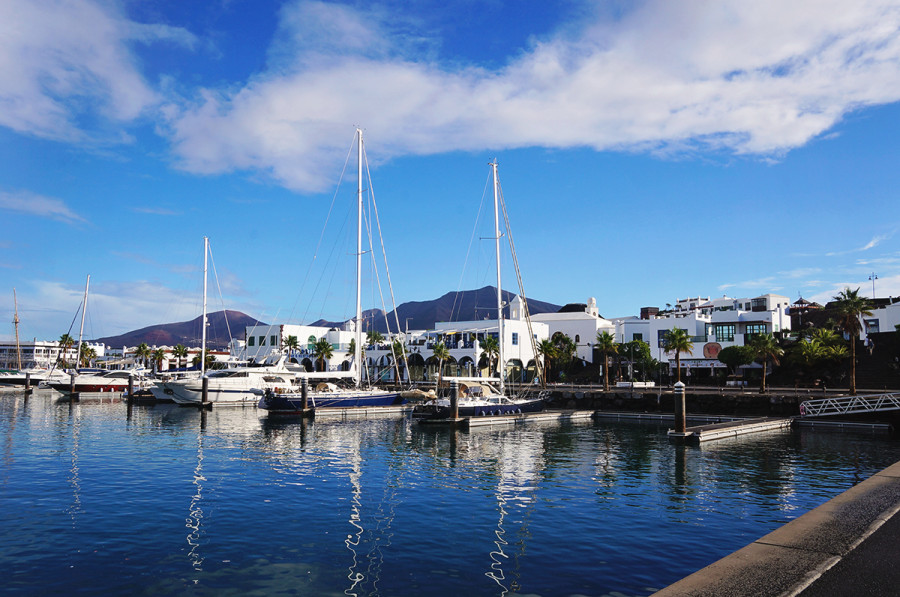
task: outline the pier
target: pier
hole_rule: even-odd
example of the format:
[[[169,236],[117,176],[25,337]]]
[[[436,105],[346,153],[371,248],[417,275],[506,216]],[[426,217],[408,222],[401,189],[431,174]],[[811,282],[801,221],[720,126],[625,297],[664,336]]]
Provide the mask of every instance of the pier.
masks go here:
[[[704,442],[775,430],[789,429],[794,422],[794,418],[785,418],[763,417],[764,418],[741,419],[724,422],[689,427],[682,433],[670,430],[668,434],[671,441],[698,444]]]

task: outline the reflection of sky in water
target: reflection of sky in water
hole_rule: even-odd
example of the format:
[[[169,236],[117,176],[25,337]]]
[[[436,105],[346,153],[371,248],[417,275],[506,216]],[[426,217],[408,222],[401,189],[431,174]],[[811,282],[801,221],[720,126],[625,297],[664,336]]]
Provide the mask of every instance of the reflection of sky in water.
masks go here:
[[[193,483],[195,491],[191,498],[188,517],[184,523],[189,530],[186,540],[189,547],[188,558],[193,569],[197,571],[202,571],[203,558],[199,551],[202,532],[201,526],[203,517],[203,511],[201,507],[203,484],[206,480],[203,474],[203,441],[204,431],[197,432],[197,440],[196,467],[193,472]]]
[[[610,594],[645,595],[734,551],[900,459],[898,441],[872,434],[797,431],[687,448],[670,445],[661,426],[603,422],[460,431],[424,427],[407,420],[319,421],[268,421],[251,408],[215,409],[204,416],[193,409],[135,406],[128,416],[125,405],[61,405],[45,397],[23,399],[0,397],[4,509],[0,509],[0,557],[12,594],[65,593],[89,586],[94,593],[212,595],[226,589],[236,593],[384,595]],[[672,544],[682,545],[677,558],[670,557]]]

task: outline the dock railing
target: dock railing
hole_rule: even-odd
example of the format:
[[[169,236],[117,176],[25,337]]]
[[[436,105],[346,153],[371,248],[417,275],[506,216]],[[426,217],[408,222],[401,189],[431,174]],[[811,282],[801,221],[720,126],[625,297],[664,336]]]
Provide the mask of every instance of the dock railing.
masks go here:
[[[838,396],[806,401],[800,404],[800,414],[804,417],[842,415],[900,410],[900,393],[884,393],[880,394],[849,396]]]

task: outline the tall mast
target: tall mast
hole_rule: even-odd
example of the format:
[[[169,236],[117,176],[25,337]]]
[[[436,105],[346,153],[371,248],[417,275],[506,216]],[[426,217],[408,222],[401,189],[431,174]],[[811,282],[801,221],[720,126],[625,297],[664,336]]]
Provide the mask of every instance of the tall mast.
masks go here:
[[[77,348],[76,361],[76,371],[80,365],[81,351],[84,323],[86,311],[86,305],[88,294],[90,278],[88,274],[84,293],[82,314]]]
[[[207,274],[208,264],[209,242],[208,237],[204,237],[203,279],[203,297],[201,327],[201,378],[205,375],[207,327]]]
[[[503,308],[501,278],[500,247],[500,240],[499,211],[498,207],[499,201],[499,194],[498,165],[496,159],[491,164],[493,176],[494,206],[495,232],[496,267],[497,271],[497,300],[498,322],[498,373],[500,381],[500,393],[505,394],[504,387],[505,367],[503,347],[504,343]]]
[[[362,357],[362,337],[361,286],[362,251],[362,186],[363,138],[361,129],[357,129],[358,147],[357,210],[358,220],[357,225],[356,278],[355,352],[354,360],[357,365],[355,375],[355,385],[358,389],[361,385]]]
[[[19,339],[19,320],[17,312],[17,303],[16,290],[14,287],[14,318],[15,334],[16,346],[17,366],[17,370],[21,370],[22,367],[21,362],[21,351]]]

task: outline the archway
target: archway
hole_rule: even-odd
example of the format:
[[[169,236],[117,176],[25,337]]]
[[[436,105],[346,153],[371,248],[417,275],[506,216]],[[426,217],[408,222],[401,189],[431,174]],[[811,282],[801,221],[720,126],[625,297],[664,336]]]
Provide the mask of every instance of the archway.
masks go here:
[[[425,359],[418,353],[413,353],[408,356],[409,376],[409,381],[421,381],[425,380]]]

